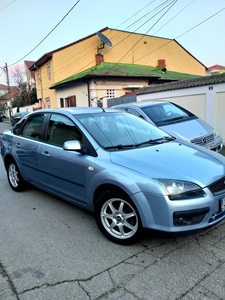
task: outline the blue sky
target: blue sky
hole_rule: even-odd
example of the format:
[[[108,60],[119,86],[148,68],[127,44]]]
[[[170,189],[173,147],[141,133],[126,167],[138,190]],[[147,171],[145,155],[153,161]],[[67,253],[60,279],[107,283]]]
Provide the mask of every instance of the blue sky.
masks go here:
[[[0,55],[0,83],[6,84],[6,76],[2,69],[7,63],[11,71],[17,64],[23,64],[24,60],[38,60],[41,56],[50,51],[66,45],[86,36],[94,33],[106,27],[151,35],[168,38],[175,39],[188,51],[202,63],[208,67],[216,64],[225,65],[225,36],[224,32],[225,18],[225,0],[104,0],[0,0],[0,36],[1,40]],[[53,31],[53,29],[62,19],[62,21]],[[167,11],[171,3],[173,6]],[[160,14],[158,11],[164,8]]]

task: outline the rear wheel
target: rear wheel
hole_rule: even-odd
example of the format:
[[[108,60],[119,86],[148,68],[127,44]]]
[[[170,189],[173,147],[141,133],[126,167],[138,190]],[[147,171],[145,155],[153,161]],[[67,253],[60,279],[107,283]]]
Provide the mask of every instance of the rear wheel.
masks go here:
[[[7,166],[7,175],[9,183],[12,189],[17,192],[24,190],[26,186],[26,182],[25,181],[22,177],[18,168],[17,164],[13,161],[11,161]]]
[[[142,227],[139,215],[137,210],[135,206],[129,198],[125,195],[121,197],[121,193],[114,191],[108,191],[100,196],[96,204],[96,210],[95,215],[97,224],[102,233],[110,240],[115,243],[123,245],[129,245],[133,244],[139,240],[141,236]]]

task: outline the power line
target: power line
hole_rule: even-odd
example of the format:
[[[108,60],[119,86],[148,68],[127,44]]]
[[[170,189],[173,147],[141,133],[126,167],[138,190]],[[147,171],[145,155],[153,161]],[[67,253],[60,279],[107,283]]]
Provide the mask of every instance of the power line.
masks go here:
[[[155,13],[151,18],[148,18],[148,20],[140,25],[136,30],[132,32],[126,37],[120,41],[115,45],[112,47],[114,48],[120,44],[131,35],[136,31],[139,29],[148,22],[162,11],[168,6],[175,2],[177,2],[177,0],[166,0],[155,8],[143,16],[133,23],[130,25],[132,25],[136,23],[147,16],[148,15],[162,8],[159,12]],[[74,64],[77,62],[81,62],[81,59],[85,59],[86,57],[91,55],[91,53],[88,53],[75,60],[74,59],[72,64]],[[88,63],[79,70],[76,72],[78,73],[84,70],[89,67],[93,66],[93,64],[89,63]],[[67,64],[69,65],[63,67],[64,71],[67,67],[70,68],[71,66],[71,64]],[[114,37],[114,39],[122,34],[120,34],[120,33]],[[61,67],[59,70],[60,71],[56,71],[57,73],[62,71]],[[104,53],[107,53],[112,50],[110,48],[109,50]],[[75,57],[80,53],[77,53],[73,56]],[[91,62],[93,63],[96,61],[94,60]],[[139,11],[144,10],[142,9],[138,11],[141,12]],[[129,50],[132,50],[133,46],[132,48]],[[45,77],[47,78],[47,74]],[[154,1],[150,2],[153,3]],[[135,43],[134,47],[136,45]],[[58,64],[57,68],[59,66]],[[130,27],[129,25],[128,28]],[[144,36],[141,38],[142,39]],[[169,5],[168,3],[169,1]],[[134,15],[136,15],[135,13]]]
[[[175,40],[176,40],[187,33],[196,28],[207,21],[223,11],[224,9],[225,11],[225,7],[223,8],[217,12],[201,22],[191,28],[183,33],[179,35],[173,39],[172,39],[163,45],[154,50],[143,56],[135,60],[136,61],[137,61],[147,56],[160,49],[164,47]]]
[[[148,4],[134,14],[119,25],[116,27],[116,29],[124,24],[139,13],[140,12],[150,5],[157,0],[154,0]]]
[[[219,13],[223,10],[225,9],[224,7],[223,9],[213,15],[202,22],[193,27],[180,35],[176,38],[178,38],[197,27],[198,26],[205,22]],[[167,45],[169,43],[174,41],[172,40],[170,40],[170,41],[158,48],[142,57],[135,60],[136,61],[137,61],[144,57],[148,55]],[[70,11],[64,17],[54,28],[45,38],[56,28],[69,13],[78,3],[80,0],[70,9]],[[138,43],[138,41],[121,59],[116,63],[118,63],[135,47]],[[153,28],[156,23],[143,35],[143,36],[139,41]],[[91,54],[87,54],[75,61],[80,61],[81,58],[85,60],[85,56],[90,55],[92,54],[90,53]],[[138,27],[134,32],[147,23],[146,21],[145,23]],[[63,67],[65,70],[65,68],[69,68],[71,65],[72,64],[67,64],[69,65]],[[169,1],[167,0],[161,4],[161,6],[166,3],[168,3]],[[124,41],[124,39],[114,46],[115,47],[119,44]],[[133,15],[133,16],[144,9],[145,8],[143,8]],[[84,70],[85,67],[88,67],[88,65],[87,65],[83,67],[81,71]],[[142,18],[146,17],[147,14],[145,14]],[[132,24],[138,23],[136,22],[140,20],[139,18],[137,21]],[[172,3],[173,3],[173,1],[171,2],[170,0],[170,5]],[[180,13],[179,11],[179,13],[175,15],[175,17]],[[108,53],[106,52],[111,51],[111,49],[105,52]],[[32,52],[34,49],[33,50],[28,53],[28,54]],[[183,11],[188,5],[182,10]],[[150,4],[154,2],[153,0]],[[160,5],[157,7],[158,9],[160,6]],[[157,21],[158,22],[162,17]],[[164,25],[165,26],[168,22]],[[154,17],[156,15],[155,13]],[[124,23],[123,21],[122,25]],[[42,42],[44,40],[43,38]],[[35,49],[37,47],[36,45]],[[22,57],[21,61],[23,59]],[[62,69],[58,70],[61,71],[61,70]],[[78,74],[79,72],[79,71],[77,72]],[[191,2],[192,3],[194,0]],[[39,45],[41,42],[38,44]],[[76,52],[76,54],[75,57],[77,54]]]
[[[175,0],[173,1],[167,5],[167,6],[160,10],[160,12],[164,10],[166,7],[170,5],[170,6],[163,14],[148,30],[130,49],[122,56],[120,60],[116,62],[112,68],[110,69],[109,70],[106,74],[112,70],[128,53],[142,40],[155,25],[160,21],[163,17],[175,4],[178,0]],[[149,21],[149,20],[143,24],[142,25],[142,26]],[[158,14],[157,12],[156,16]],[[138,30],[140,28],[139,26]]]
[[[177,39],[187,33],[199,26],[215,16],[224,10],[225,10],[225,7],[223,8],[211,16],[204,20],[188,30],[182,34],[176,37],[175,39]]]
[[[170,2],[171,4],[171,0],[167,0],[165,1],[149,12],[144,15],[140,18],[131,24],[127,27],[126,28],[125,30],[127,30],[137,23],[139,23],[139,21],[143,19],[155,11],[159,10],[162,7],[168,3],[166,2]],[[138,29],[144,25],[145,23],[141,25]],[[137,14],[135,14],[130,18],[128,20],[132,18],[135,15]],[[148,20],[148,21],[152,19],[151,18],[149,19]],[[155,16],[154,14],[153,18]],[[135,32],[137,30],[136,28]],[[152,3],[155,1],[151,2]],[[140,9],[139,12],[141,11]]]
[[[14,0],[7,5],[1,9],[0,8],[0,13],[2,11],[14,2],[17,0]]]
[[[174,18],[172,18],[162,26],[155,32],[152,34],[154,35],[169,23],[177,16],[183,11],[196,0],[193,0],[181,10],[174,16],[172,17]]]
[[[10,67],[16,64],[26,57],[27,56],[32,52],[47,38],[59,25],[69,14],[80,1],[81,0],[78,0],[67,13],[54,27],[39,43],[29,52],[26,55],[16,62],[8,66]]]

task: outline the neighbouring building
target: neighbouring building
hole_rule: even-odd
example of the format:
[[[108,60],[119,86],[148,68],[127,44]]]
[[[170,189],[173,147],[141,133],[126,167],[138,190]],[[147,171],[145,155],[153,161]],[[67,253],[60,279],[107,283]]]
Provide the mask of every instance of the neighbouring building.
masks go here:
[[[217,64],[212,66],[208,68],[207,69],[206,74],[207,76],[212,75],[221,74],[225,72],[225,66],[219,65]]]
[[[15,86],[10,86],[10,92],[5,93],[4,95],[0,96],[0,105],[1,109],[0,110],[4,112],[5,113],[7,118],[11,118],[12,113],[11,108],[11,102],[16,95],[17,97],[20,93],[20,90]],[[7,88],[8,90],[8,87]]]
[[[3,84],[0,84],[0,96],[4,95],[4,94],[8,93],[8,86]]]
[[[35,73],[34,71],[30,71],[29,69],[34,63],[34,61],[29,61],[25,60],[24,62],[25,68],[26,84],[26,90],[29,91],[33,90],[31,89],[36,87],[35,77]]]
[[[43,108],[53,108],[67,106],[96,106],[96,102],[101,101],[105,104],[107,99],[121,96],[126,93],[138,91],[138,89],[151,84],[174,81],[182,79],[187,79],[204,76],[207,68],[175,40],[146,35],[130,32],[117,30],[106,27],[98,32],[55,50],[49,52],[45,54],[36,61],[29,68],[30,72],[35,72],[35,78],[38,98],[41,102]]]

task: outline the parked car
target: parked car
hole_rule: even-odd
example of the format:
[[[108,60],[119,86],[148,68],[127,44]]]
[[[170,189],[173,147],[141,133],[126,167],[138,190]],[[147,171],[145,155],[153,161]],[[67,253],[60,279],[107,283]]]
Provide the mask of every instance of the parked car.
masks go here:
[[[11,123],[13,127],[18,121],[19,121],[26,115],[30,112],[19,112],[15,114],[14,115],[11,119]]]
[[[181,140],[176,139],[155,126],[130,114],[112,109],[90,108],[71,108],[53,109],[36,111],[26,116],[12,128],[2,133],[1,152],[10,187],[17,192],[22,191],[29,183],[34,186],[95,213],[96,223],[103,234],[110,240],[116,243],[125,245],[135,243],[141,236],[143,228],[175,233],[190,232],[203,229],[218,223],[225,218],[225,157],[220,154]]]
[[[211,126],[189,111],[182,107],[174,103],[166,101],[151,101],[147,102],[136,102],[117,105],[112,108],[123,110],[130,113],[140,117],[153,124],[165,131],[176,138],[183,139],[190,142],[218,152],[222,151],[223,145],[221,136]]]
[[[3,122],[3,115],[0,111],[0,122]]]

